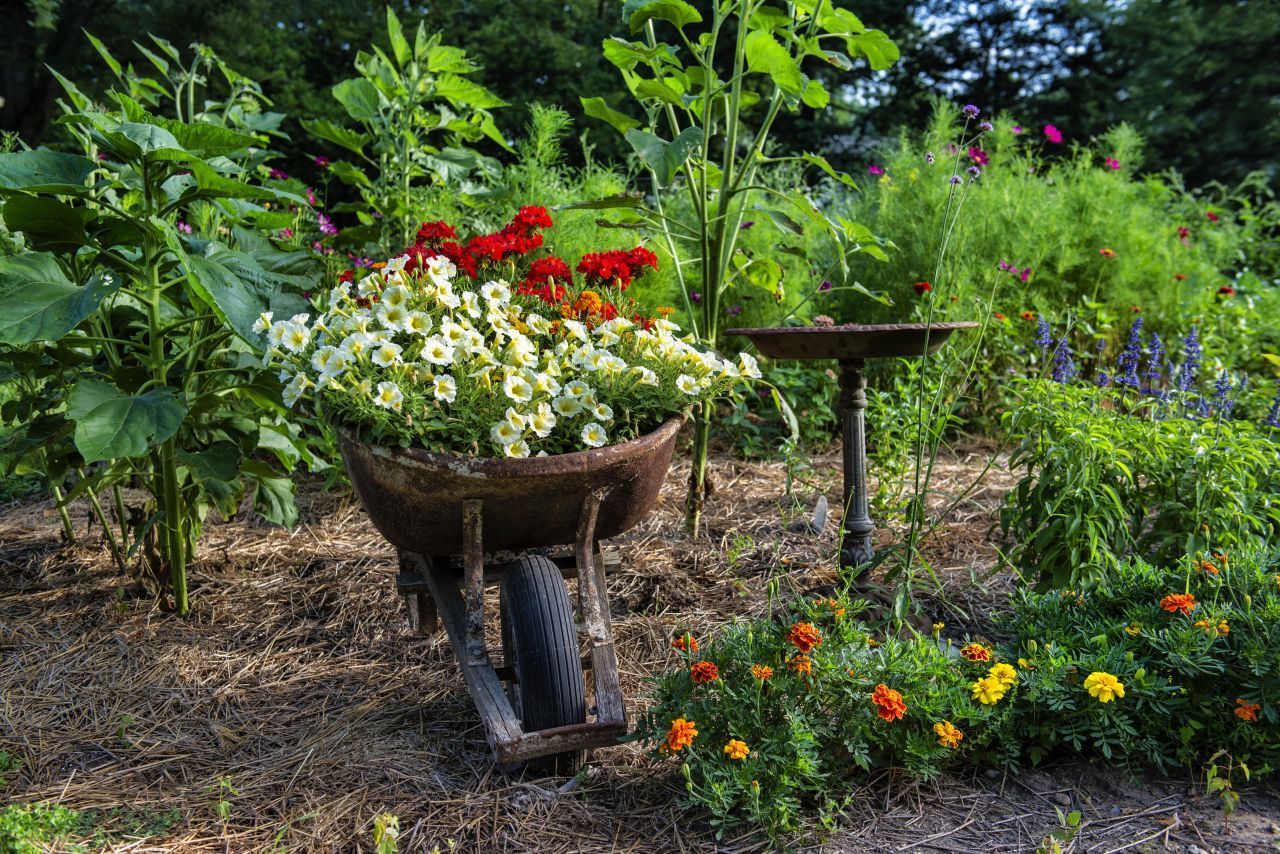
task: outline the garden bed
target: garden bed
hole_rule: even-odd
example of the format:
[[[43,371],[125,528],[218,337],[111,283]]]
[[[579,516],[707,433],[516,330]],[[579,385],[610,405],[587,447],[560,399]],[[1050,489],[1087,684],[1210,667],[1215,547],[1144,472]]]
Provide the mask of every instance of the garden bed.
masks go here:
[[[481,727],[443,636],[422,639],[408,632],[394,587],[395,557],[352,500],[303,488],[300,525],[293,534],[248,520],[207,526],[193,571],[194,607],[185,621],[161,612],[139,585],[116,574],[103,550],[60,547],[57,519],[47,501],[16,503],[0,512],[0,691],[0,748],[24,764],[0,791],[7,802],[52,801],[77,810],[98,810],[100,837],[127,845],[131,835],[148,834],[145,850],[370,850],[374,816],[387,811],[400,817],[400,850],[458,847],[473,851],[712,850],[716,844],[700,814],[679,808],[680,779],[674,768],[653,766],[634,745],[598,751],[581,783],[510,778],[493,767]],[[1059,825],[1058,810],[1084,814],[1075,850],[1241,850],[1268,847],[1276,839],[1280,800],[1268,788],[1248,788],[1225,836],[1220,808],[1194,780],[1134,779],[1123,770],[1067,762],[1014,774],[969,768],[924,785],[892,772],[878,772],[854,795],[845,820],[830,837],[811,836],[799,843],[837,850],[1030,850]],[[625,570],[609,579],[623,687],[634,715],[645,696],[645,676],[670,664],[673,632],[710,630],[731,617],[765,612],[767,580],[776,575],[801,591],[833,583],[834,524],[815,538],[780,498],[786,476],[781,464],[718,460],[707,538],[689,541],[680,534],[680,507],[688,466],[672,469],[657,513],[618,542]],[[927,614],[948,623],[947,633],[980,630],[1013,585],[999,572],[983,587],[970,583],[995,567],[989,531],[1010,477],[997,470],[953,515],[926,549],[947,598],[965,613],[947,610],[936,593],[920,590]],[[954,453],[941,465],[941,492],[957,492],[970,482],[985,457],[978,449]],[[840,486],[837,456],[817,457],[809,479],[834,500]],[[77,531],[84,531],[85,513],[76,507]]]

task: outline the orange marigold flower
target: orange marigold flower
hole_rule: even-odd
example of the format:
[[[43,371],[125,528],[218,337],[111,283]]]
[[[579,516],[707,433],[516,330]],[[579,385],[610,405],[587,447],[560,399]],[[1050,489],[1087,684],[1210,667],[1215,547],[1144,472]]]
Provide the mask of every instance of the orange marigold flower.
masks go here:
[[[1037,315],[1031,311],[1028,310],[1021,312],[1020,317],[1025,321],[1033,321],[1037,319]]]
[[[1205,560],[1199,562],[1198,569],[1208,574],[1215,575],[1219,574],[1219,568],[1209,561]]]
[[[584,290],[577,298],[573,306],[576,311],[583,314],[599,314],[603,306],[603,302],[600,296],[595,292],[591,290]]]
[[[991,660],[991,651],[986,647],[977,643],[969,643],[960,650],[960,654],[969,661],[974,662],[987,662]]]
[[[1224,636],[1229,634],[1229,625],[1225,619],[1220,621],[1216,627],[1219,634],[1224,635]]]
[[[663,318],[667,318],[674,314],[676,310],[675,308],[668,306],[659,306],[654,311],[655,314]]]
[[[750,752],[747,744],[740,740],[732,739],[723,747],[723,752],[729,759],[741,761],[746,759]]]
[[[675,639],[672,643],[672,648],[682,652],[697,652],[699,648],[698,640],[689,634],[685,634]]]
[[[666,738],[665,749],[672,752],[677,752],[692,745],[694,738],[698,735],[698,731],[695,727],[696,722],[682,718],[678,718],[673,721]]]
[[[704,684],[716,681],[719,677],[718,668],[713,662],[707,661],[697,661],[690,668],[690,673],[692,681],[696,684]]]
[[[798,654],[788,662],[789,669],[801,675],[811,675],[812,667],[811,661],[807,655],[802,654]]]
[[[803,653],[807,654],[822,643],[822,637],[815,627],[809,622],[797,622],[791,628],[787,636],[788,641]]]
[[[939,737],[939,745],[953,749],[957,749],[964,737],[963,733],[949,721],[944,721],[933,724],[933,732]]]
[[[1169,594],[1163,597],[1160,602],[1160,607],[1165,610],[1171,613],[1181,613],[1185,615],[1190,615],[1194,610],[1197,604],[1193,594],[1185,593]]]
[[[752,676],[757,680],[763,682],[771,678],[773,674],[773,668],[769,666],[760,664],[754,664],[751,669]]]
[[[882,683],[876,686],[871,697],[872,703],[877,707],[876,714],[889,723],[905,717],[907,708],[900,692]]]
[[[1260,704],[1253,703],[1249,703],[1242,698],[1236,698],[1237,709],[1234,709],[1234,714],[1243,721],[1250,722],[1257,722],[1257,713],[1261,708]]]
[[[845,613],[845,609],[837,599],[827,599],[822,601],[832,613],[837,617],[842,617]]]
[[[1105,247],[1099,250],[1099,254],[1103,255],[1105,257],[1111,258],[1116,257],[1117,254],[1116,251],[1108,247]]]

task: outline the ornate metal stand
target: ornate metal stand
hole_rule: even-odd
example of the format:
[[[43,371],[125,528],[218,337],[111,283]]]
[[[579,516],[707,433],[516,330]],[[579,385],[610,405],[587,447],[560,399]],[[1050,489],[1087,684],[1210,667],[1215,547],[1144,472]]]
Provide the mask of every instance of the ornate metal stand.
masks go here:
[[[840,405],[843,445],[843,501],[844,509],[840,548],[841,566],[856,567],[871,561],[874,556],[872,537],[874,526],[869,514],[865,445],[866,440],[865,411],[867,406],[864,361],[860,359],[840,360]]]

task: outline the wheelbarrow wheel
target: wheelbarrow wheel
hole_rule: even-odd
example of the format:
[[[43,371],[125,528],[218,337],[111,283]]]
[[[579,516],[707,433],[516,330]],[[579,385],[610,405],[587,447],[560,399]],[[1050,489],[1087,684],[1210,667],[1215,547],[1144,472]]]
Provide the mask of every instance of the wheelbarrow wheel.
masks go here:
[[[525,555],[507,566],[500,596],[502,638],[505,663],[513,677],[507,686],[508,694],[526,732],[586,722],[584,683],[573,610],[560,569],[546,557]],[[535,759],[526,764],[527,770],[556,776],[568,776],[576,773],[585,760],[585,751],[578,750]]]

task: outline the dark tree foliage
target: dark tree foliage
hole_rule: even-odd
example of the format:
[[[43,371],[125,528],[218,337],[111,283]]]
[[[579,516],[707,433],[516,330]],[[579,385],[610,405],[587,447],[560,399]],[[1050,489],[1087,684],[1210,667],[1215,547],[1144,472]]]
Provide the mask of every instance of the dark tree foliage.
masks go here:
[[[935,94],[1014,115],[1030,128],[1055,123],[1070,140],[1084,140],[1123,120],[1150,138],[1148,168],[1177,167],[1193,182],[1237,179],[1251,169],[1280,170],[1280,3],[1264,0],[835,0],[896,39],[904,57],[891,71],[863,77],[853,86],[831,74],[832,103],[825,111],[781,118],[778,138],[793,149],[825,151],[839,167],[856,169],[869,148],[905,127],[921,127]],[[44,66],[53,66],[89,91],[101,91],[103,68],[79,30],[89,29],[121,56],[140,58],[128,46],[152,31],[182,46],[198,40],[209,45],[264,87],[294,122],[290,156],[317,153],[296,127],[297,117],[336,117],[338,108],[327,90],[350,74],[356,52],[382,38],[382,0],[227,0],[204,4],[184,0],[4,0],[10,39],[0,58],[0,124],[33,145],[47,134],[57,88]],[[627,96],[615,71],[600,59],[600,41],[622,30],[618,0],[426,0],[417,4],[394,4],[407,27],[422,19],[484,66],[479,79],[512,104],[496,116],[508,136],[519,134],[531,102],[557,103],[580,116],[579,95],[599,95],[617,109],[627,109]],[[579,124],[603,157],[623,156],[616,136],[591,120]]]

